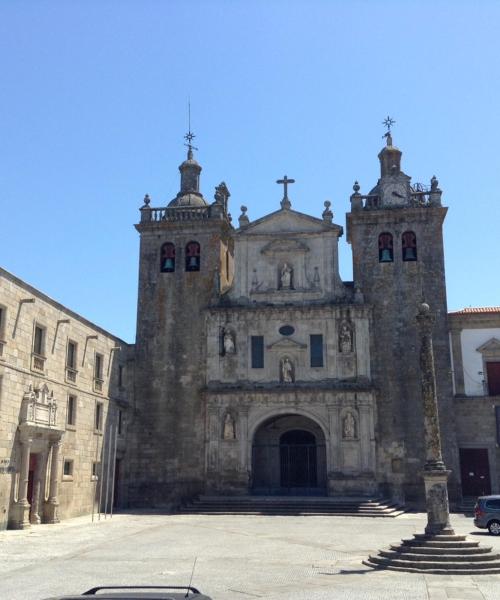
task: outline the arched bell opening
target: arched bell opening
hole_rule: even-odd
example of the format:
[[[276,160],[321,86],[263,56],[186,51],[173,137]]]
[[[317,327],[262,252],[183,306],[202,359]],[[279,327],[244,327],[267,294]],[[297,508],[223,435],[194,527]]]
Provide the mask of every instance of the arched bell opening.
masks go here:
[[[326,495],[326,447],[324,434],[322,428],[310,418],[300,415],[291,414],[273,417],[264,422],[255,432],[252,447],[252,493],[259,495]]]

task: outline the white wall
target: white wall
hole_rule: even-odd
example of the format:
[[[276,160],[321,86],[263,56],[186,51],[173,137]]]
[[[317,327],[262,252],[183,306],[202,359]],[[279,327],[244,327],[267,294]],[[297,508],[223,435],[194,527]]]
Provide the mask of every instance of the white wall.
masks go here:
[[[488,341],[492,338],[500,339],[500,328],[488,328],[486,329],[464,329],[461,333],[461,342],[462,356],[464,371],[464,382],[465,392],[466,396],[485,395],[483,381],[484,380],[482,355],[476,349]]]

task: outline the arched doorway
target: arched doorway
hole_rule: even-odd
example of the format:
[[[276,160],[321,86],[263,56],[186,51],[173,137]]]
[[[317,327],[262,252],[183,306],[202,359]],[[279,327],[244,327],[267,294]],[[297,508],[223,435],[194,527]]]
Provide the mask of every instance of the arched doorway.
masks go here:
[[[326,454],[324,434],[320,426],[310,418],[299,415],[281,415],[265,421],[255,432],[252,448],[252,493],[263,495],[326,495]]]

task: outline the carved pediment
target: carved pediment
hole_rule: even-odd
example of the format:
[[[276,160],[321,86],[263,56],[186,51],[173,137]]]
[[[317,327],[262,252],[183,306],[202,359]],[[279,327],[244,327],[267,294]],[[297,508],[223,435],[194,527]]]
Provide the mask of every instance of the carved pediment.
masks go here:
[[[298,342],[291,338],[283,338],[285,339],[280,339],[268,345],[267,348],[269,350],[301,350],[307,348],[307,345],[302,343]]]
[[[500,355],[500,341],[496,338],[491,338],[491,339],[476,349],[476,350],[482,354],[489,355]]]
[[[303,233],[317,233],[334,230],[338,235],[342,235],[342,227],[332,223],[325,222],[324,220],[289,209],[282,209],[254,221],[238,231],[238,235],[244,236],[258,234]]]
[[[309,247],[304,243],[298,240],[290,238],[284,238],[280,239],[276,239],[268,243],[261,249],[261,253],[265,255],[288,254],[286,255],[292,254],[309,252]]]

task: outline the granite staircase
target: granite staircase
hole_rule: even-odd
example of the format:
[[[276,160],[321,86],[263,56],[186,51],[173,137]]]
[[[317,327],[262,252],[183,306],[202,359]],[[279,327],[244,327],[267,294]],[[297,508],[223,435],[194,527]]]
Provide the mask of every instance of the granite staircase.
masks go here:
[[[405,512],[405,507],[380,498],[355,497],[322,497],[300,496],[201,496],[180,507],[179,512],[183,514],[255,515],[317,515],[375,517],[397,517]]]
[[[371,556],[362,563],[375,568],[399,571],[432,574],[460,575],[495,574],[500,574],[500,554],[492,551],[491,547],[480,547],[478,541],[467,540],[465,536],[451,533],[441,535],[429,536],[422,534],[415,534],[413,539],[404,539],[401,544],[391,546],[386,550],[382,550],[375,556]]]

